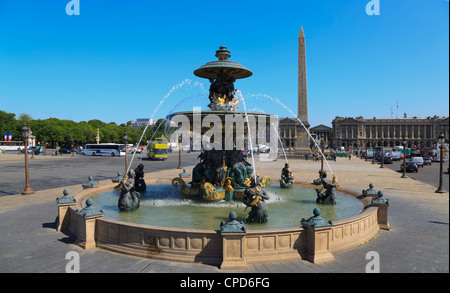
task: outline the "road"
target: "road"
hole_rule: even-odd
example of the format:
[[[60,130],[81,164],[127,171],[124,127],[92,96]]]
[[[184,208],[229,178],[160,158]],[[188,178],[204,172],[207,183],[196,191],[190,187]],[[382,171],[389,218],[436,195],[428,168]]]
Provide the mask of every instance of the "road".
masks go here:
[[[73,157],[69,154],[65,154],[61,156],[44,158],[29,159],[30,187],[36,191],[52,188],[56,188],[79,184],[87,182],[89,176],[93,176],[95,181],[107,180],[117,176],[117,172],[125,173],[125,164],[124,157],[95,157],[80,155],[76,155]],[[5,154],[0,160],[0,196],[19,194],[24,190],[25,186],[24,161],[24,155],[10,154]],[[169,153],[167,161],[153,161],[143,158],[144,170],[145,173],[167,169],[173,169],[177,168],[179,163],[178,152]],[[182,151],[182,165],[193,165],[198,161],[197,157],[200,153],[196,152],[188,153]],[[140,154],[136,154],[131,167],[135,169],[140,159]],[[133,155],[128,155],[129,163]]]
[[[428,184],[437,188],[439,187],[439,180],[440,162],[435,162],[430,165],[423,166],[423,168],[419,167],[419,171],[417,173],[411,172],[407,172],[406,175],[411,178]],[[449,175],[447,171],[448,162],[443,162],[443,188],[445,191],[449,191]],[[403,173],[400,168],[404,161],[394,161],[393,164],[384,164],[385,167],[389,168],[398,172],[399,176],[402,176]]]
[[[79,184],[87,182],[89,176],[93,176],[96,181],[106,180],[117,176],[117,172],[125,173],[125,166],[124,157],[95,157],[80,155],[73,157],[69,154],[66,154],[61,157],[56,158],[52,157],[29,160],[30,172],[30,185],[33,190],[37,191],[52,188],[56,188]],[[23,191],[25,186],[24,163],[24,155],[8,154],[0,158],[0,196],[8,195],[19,194]],[[407,173],[407,176],[438,188],[439,184],[439,163],[437,162],[419,169],[419,173]],[[178,167],[178,152],[169,153],[167,161],[151,161],[145,158],[142,161],[145,173],[167,169],[174,169]],[[196,159],[200,152],[191,152],[193,153],[182,152],[182,165],[187,166],[195,165],[200,160]],[[443,186],[444,191],[449,191],[449,176],[447,172],[448,161],[444,163]],[[397,161],[392,164],[385,164],[385,167],[397,171],[399,176],[401,176],[400,167],[401,161]],[[132,168],[136,167],[140,158],[140,154],[137,154],[133,161]],[[132,156],[128,154],[128,159],[130,162]],[[189,174],[193,170],[187,170]]]

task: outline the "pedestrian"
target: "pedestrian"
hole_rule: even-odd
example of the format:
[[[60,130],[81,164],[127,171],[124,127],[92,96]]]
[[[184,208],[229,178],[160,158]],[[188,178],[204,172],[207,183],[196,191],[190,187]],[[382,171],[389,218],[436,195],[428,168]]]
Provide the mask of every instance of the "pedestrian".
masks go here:
[[[352,155],[350,151],[349,156],[349,160],[351,160],[351,157]]]

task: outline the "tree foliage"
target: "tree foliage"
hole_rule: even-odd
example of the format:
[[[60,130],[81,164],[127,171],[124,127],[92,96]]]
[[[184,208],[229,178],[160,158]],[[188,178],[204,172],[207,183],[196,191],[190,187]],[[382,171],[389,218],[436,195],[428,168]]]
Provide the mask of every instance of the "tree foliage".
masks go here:
[[[128,143],[134,144],[138,143],[142,135],[144,129],[138,130],[131,127],[129,122],[118,125],[114,122],[106,123],[96,119],[87,121],[76,122],[69,120],[62,120],[55,118],[49,118],[44,120],[38,119],[32,119],[30,115],[23,113],[16,120],[16,115],[12,113],[8,113],[0,110],[0,135],[5,132],[12,133],[13,140],[19,141],[22,140],[22,129],[25,123],[31,129],[32,133],[36,138],[36,142],[47,142],[51,145],[71,145],[73,143],[77,145],[83,145],[87,143],[96,143],[97,129],[99,133],[101,143],[124,143],[124,132],[127,131],[128,135]],[[153,136],[153,128],[149,126],[146,132],[142,139],[141,144],[146,145],[148,140]],[[158,131],[158,135],[164,134],[165,125],[162,125]],[[161,123],[165,123],[165,119],[159,119],[155,128]]]

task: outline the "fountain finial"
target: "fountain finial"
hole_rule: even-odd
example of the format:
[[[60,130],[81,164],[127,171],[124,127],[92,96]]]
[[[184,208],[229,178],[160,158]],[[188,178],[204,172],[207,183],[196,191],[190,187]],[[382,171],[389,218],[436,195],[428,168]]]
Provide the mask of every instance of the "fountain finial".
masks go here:
[[[214,56],[218,57],[219,61],[228,61],[228,58],[231,57],[230,52],[225,46],[221,46],[216,52],[216,55]]]

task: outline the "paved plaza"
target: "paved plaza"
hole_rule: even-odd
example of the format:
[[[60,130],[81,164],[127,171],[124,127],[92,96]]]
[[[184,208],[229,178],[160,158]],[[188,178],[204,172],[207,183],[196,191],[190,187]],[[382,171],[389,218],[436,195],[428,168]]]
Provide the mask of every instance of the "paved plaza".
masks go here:
[[[74,244],[74,239],[63,233],[56,231],[57,206],[55,199],[62,196],[62,192],[65,187],[74,195],[82,190],[81,186],[91,174],[101,184],[111,184],[110,180],[123,166],[123,158],[96,158],[95,167],[87,166],[84,156],[46,157],[35,158],[30,164],[31,187],[35,189],[36,194],[25,196],[19,195],[24,186],[23,179],[23,155],[1,155],[0,160],[0,169],[7,169],[8,173],[1,173],[0,188],[3,192],[0,198],[0,273],[64,273],[67,265],[66,254],[71,251],[79,252],[80,259],[80,272],[85,273],[225,273],[233,272],[246,273],[364,273],[369,262],[366,258],[367,252],[374,251],[380,255],[380,273],[449,273],[449,193],[438,194],[435,187],[411,178],[402,178],[399,172],[356,158],[350,160],[343,158],[328,162],[333,173],[337,176],[340,186],[359,192],[373,182],[375,188],[384,192],[384,197],[390,199],[389,222],[392,227],[391,231],[381,230],[373,240],[355,249],[334,254],[336,260],[322,264],[313,264],[305,260],[286,263],[250,265],[246,271],[224,271],[210,265],[168,262],[122,255],[96,248],[85,250]],[[155,162],[143,160],[147,178],[171,179],[178,176],[178,153],[171,153],[167,162]],[[320,162],[290,159],[289,161],[297,182],[310,182],[317,178]],[[263,176],[270,176],[277,182],[284,163],[283,159],[273,162],[267,162],[255,159],[256,172]],[[183,154],[183,167],[190,171],[195,165],[198,153]],[[63,166],[53,165],[57,160],[64,162]],[[448,175],[444,173],[444,180],[448,181]]]

